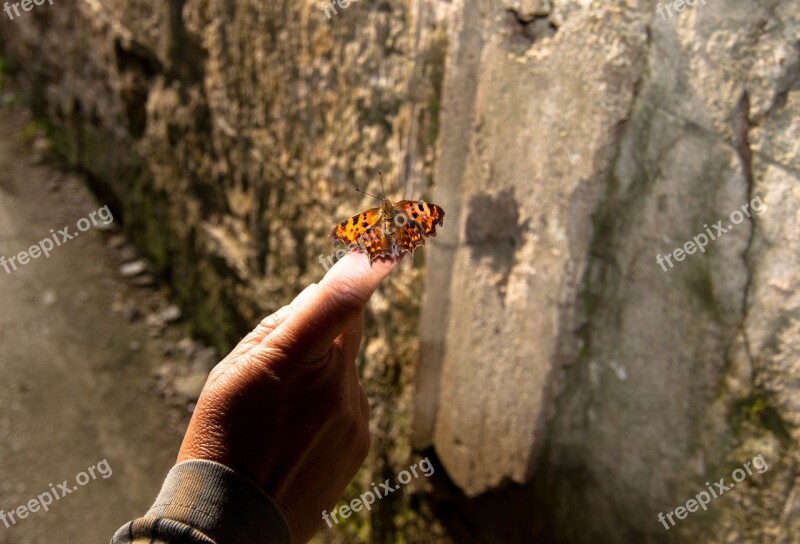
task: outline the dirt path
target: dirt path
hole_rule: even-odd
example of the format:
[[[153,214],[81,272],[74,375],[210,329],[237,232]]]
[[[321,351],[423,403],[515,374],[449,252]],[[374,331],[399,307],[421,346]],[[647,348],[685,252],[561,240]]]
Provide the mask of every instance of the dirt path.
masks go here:
[[[0,544],[106,542],[120,524],[147,509],[173,460],[180,442],[180,428],[189,412],[168,405],[155,392],[153,370],[163,364],[163,348],[143,318],[135,319],[118,311],[122,300],[135,304],[144,290],[126,284],[118,272],[120,264],[109,246],[112,234],[93,228],[55,248],[49,258],[39,257],[9,274],[0,265],[0,510],[11,511],[66,480],[73,491],[51,505],[48,512],[37,511],[7,528],[0,518]],[[93,200],[79,177],[62,171],[57,164],[37,162],[33,141],[21,136],[30,119],[21,109],[0,108],[0,255],[10,258],[67,225],[74,233],[78,221],[104,205]],[[78,487],[75,477],[105,458],[113,473],[105,479],[96,468],[96,479]]]

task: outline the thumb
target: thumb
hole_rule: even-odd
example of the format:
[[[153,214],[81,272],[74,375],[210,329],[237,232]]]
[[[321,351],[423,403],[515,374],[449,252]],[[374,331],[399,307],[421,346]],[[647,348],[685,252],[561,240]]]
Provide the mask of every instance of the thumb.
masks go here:
[[[371,295],[399,262],[399,260],[376,260],[371,265],[364,255],[350,252],[337,262],[317,285],[309,288],[290,316],[267,337],[267,342],[272,346],[306,361],[318,360],[326,355],[335,339],[343,332],[352,327],[354,320],[359,318]]]

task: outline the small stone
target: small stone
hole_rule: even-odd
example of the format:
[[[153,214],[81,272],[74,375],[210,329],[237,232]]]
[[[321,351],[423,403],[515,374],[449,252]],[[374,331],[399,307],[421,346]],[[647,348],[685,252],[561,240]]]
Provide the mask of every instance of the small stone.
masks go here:
[[[55,292],[51,290],[48,290],[43,293],[42,301],[45,306],[50,306],[54,305],[57,301],[57,296]]]
[[[129,343],[129,350],[133,352],[137,352],[141,350],[142,344],[138,341],[134,340]]]
[[[117,234],[118,235],[113,235],[109,237],[107,244],[109,248],[113,249],[117,249],[121,248],[126,244],[126,240],[124,236]]]
[[[153,328],[163,328],[164,324],[160,314],[156,313],[152,313],[147,315],[145,322],[148,327]]]
[[[45,137],[39,137],[34,140],[32,147],[35,153],[47,153],[51,149],[51,145],[49,140]]]
[[[153,375],[159,379],[159,383],[161,384],[171,376],[174,374],[174,365],[170,363],[166,363],[159,366],[153,370]]]
[[[120,274],[124,277],[129,278],[137,276],[147,271],[148,267],[148,262],[142,258],[138,260],[124,264],[120,268]]]
[[[177,345],[178,349],[182,352],[187,356],[191,355],[195,348],[193,340],[189,337],[185,337],[180,340]]]
[[[51,147],[48,139],[44,137],[38,137],[33,141],[32,148],[32,159],[35,164],[43,164],[48,158]],[[48,189],[53,191],[58,189],[58,182],[54,181],[49,184]]]
[[[171,323],[179,320],[181,316],[181,311],[176,305],[172,305],[167,308],[161,313],[161,319],[167,323]]]
[[[175,393],[186,400],[189,401],[196,402],[199,397],[207,378],[207,373],[203,371],[196,371],[184,376],[180,377],[175,380],[173,386]]]

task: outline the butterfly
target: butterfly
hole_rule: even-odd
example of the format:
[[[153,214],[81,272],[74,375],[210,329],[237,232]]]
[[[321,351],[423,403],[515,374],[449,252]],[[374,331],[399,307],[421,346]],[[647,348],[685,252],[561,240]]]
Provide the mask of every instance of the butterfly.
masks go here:
[[[394,204],[384,196],[380,197],[355,189],[381,201],[381,206],[369,209],[334,226],[329,235],[334,245],[338,241],[344,242],[351,250],[367,254],[370,262],[379,257],[398,258],[404,251],[412,255],[417,247],[425,244],[425,238],[429,236],[436,237],[436,225],[442,226],[445,213],[440,206],[422,201],[402,200]]]

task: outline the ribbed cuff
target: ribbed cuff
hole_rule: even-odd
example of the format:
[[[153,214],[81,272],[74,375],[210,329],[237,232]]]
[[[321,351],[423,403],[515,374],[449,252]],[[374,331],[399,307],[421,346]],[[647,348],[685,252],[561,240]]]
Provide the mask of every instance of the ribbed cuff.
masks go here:
[[[205,460],[192,460],[177,464],[170,471],[154,504],[145,517],[164,518],[186,524],[222,544],[250,544],[254,543],[291,544],[292,540],[287,522],[272,499],[255,483],[222,464]]]

